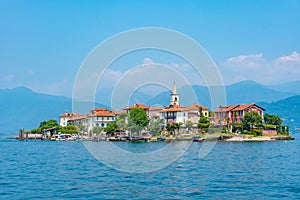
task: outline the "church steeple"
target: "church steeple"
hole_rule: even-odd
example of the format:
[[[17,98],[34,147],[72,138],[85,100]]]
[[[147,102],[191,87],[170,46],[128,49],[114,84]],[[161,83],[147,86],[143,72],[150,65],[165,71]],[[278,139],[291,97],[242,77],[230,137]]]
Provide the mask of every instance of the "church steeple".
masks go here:
[[[179,94],[177,94],[176,84],[174,80],[174,82],[173,89],[171,94],[170,95],[170,105],[173,106],[177,105],[178,107],[179,103]]]
[[[172,89],[172,94],[177,94],[176,84],[174,80],[173,91]]]

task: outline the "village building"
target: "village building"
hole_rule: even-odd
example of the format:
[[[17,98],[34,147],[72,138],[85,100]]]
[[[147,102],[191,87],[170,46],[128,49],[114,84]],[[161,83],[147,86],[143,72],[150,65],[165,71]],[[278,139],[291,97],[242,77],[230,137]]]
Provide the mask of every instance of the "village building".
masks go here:
[[[150,120],[154,120],[154,121],[160,118],[160,113],[163,109],[162,107],[158,106],[152,106],[154,107],[150,107],[149,110],[149,115],[148,115],[150,119]]]
[[[244,117],[246,113],[251,111],[256,112],[263,118],[263,113],[265,110],[265,109],[255,104],[244,104],[242,105],[220,106],[220,107],[216,109],[213,113],[214,117],[214,123],[218,125],[227,125],[230,123],[234,123],[239,124],[242,122],[242,118]]]
[[[76,126],[82,125],[83,126],[87,126],[88,119],[87,116],[77,113],[73,114],[68,120],[68,124],[72,124]]]
[[[88,127],[87,127],[89,134],[93,129],[95,127],[100,127],[104,128],[108,126],[107,125],[115,121],[115,114],[110,110],[106,108],[96,108],[92,110],[91,110],[89,114],[87,115],[88,119]]]
[[[150,106],[145,105],[143,104],[139,104],[135,103],[134,105],[130,106],[129,106],[123,109],[128,113],[129,113],[129,111],[135,108],[140,108],[144,110],[149,117],[149,112]]]
[[[164,119],[165,124],[180,123],[185,124],[188,119],[188,110],[186,107],[180,106],[179,98],[179,94],[177,92],[176,85],[174,81],[174,84],[172,92],[170,95],[170,104],[169,106],[165,106],[160,113],[162,115],[160,116],[163,120]]]
[[[209,109],[206,107],[196,103],[192,105],[188,107],[187,106],[188,114],[188,121],[190,121],[195,124],[195,123],[199,123],[198,122],[201,116],[202,117],[208,118],[209,116]],[[201,114],[200,112],[201,110]]]

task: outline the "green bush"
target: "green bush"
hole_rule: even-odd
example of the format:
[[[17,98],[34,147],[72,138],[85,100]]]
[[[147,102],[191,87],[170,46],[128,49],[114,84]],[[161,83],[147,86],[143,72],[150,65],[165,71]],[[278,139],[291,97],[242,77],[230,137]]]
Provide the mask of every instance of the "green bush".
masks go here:
[[[262,136],[262,130],[252,130],[251,133],[252,135],[257,136]]]

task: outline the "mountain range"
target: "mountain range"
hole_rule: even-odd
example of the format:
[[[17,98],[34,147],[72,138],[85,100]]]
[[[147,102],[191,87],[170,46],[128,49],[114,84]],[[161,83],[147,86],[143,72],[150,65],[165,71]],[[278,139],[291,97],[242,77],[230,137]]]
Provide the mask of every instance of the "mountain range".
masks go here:
[[[58,119],[58,116],[67,111],[72,111],[72,99],[67,97],[37,93],[25,87],[19,87],[12,89],[0,89],[0,133],[10,134],[16,134],[20,128],[31,129],[37,127],[41,121],[52,119]],[[290,125],[292,130],[299,128],[300,116],[299,118],[300,108],[300,81],[293,82],[279,85],[266,86],[252,81],[243,81],[234,84],[225,86],[227,105],[235,104],[256,103],[265,108],[267,113],[276,114],[283,118],[286,124]],[[195,93],[195,99],[184,98],[187,93],[188,86],[184,86],[178,89],[181,104],[185,106],[189,105],[197,101],[204,106],[211,108],[209,90],[204,86],[195,85],[191,87]],[[168,105],[170,92],[163,92],[155,96],[149,94],[145,94],[141,92],[137,92],[132,95],[130,102],[140,103],[150,105]],[[101,102],[96,104],[97,107],[108,107],[104,105],[110,105],[109,89],[100,95],[106,98],[95,98]]]

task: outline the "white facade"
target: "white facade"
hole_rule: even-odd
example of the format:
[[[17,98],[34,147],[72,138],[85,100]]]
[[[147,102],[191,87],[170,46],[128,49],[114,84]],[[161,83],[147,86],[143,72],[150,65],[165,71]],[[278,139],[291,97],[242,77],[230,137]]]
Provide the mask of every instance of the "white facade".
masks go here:
[[[107,127],[107,125],[115,121],[115,114],[111,111],[105,108],[96,108],[95,110],[91,110],[90,114],[88,116],[88,125],[87,130],[88,128],[88,133],[91,133],[94,127],[99,127],[103,128]]]
[[[68,121],[72,116],[72,114],[67,112],[65,113],[60,116],[59,115],[60,123],[59,121],[60,126],[64,127],[68,125]]]

